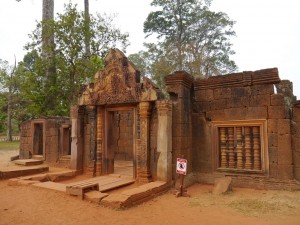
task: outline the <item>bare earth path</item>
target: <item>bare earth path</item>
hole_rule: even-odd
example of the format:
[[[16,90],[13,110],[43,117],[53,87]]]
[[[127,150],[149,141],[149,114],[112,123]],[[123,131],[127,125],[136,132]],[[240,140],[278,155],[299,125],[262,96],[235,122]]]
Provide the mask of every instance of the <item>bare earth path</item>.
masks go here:
[[[213,225],[223,224],[256,225],[300,225],[300,192],[274,191],[243,189],[236,188],[233,193],[218,196],[211,194],[212,186],[196,184],[188,188],[191,198],[175,198],[171,191],[148,202],[126,210],[115,210],[96,205],[62,193],[31,186],[8,186],[8,181],[0,181],[0,225],[33,225],[37,224],[42,225],[50,224],[57,225],[61,224],[84,225],[102,224],[131,225],[139,224],[148,225],[152,224],[159,225],[186,225],[194,224]]]

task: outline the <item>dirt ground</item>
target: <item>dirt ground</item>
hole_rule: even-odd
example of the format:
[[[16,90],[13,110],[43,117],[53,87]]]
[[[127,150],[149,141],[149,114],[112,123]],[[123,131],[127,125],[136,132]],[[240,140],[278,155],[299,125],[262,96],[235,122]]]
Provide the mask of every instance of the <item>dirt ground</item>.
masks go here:
[[[232,224],[247,225],[300,225],[300,192],[277,191],[255,190],[249,189],[235,188],[233,192],[225,195],[213,195],[211,191],[213,187],[209,185],[196,184],[188,188],[189,198],[185,197],[176,198],[171,189],[169,192],[150,201],[129,209],[123,210],[116,210],[100,206],[63,193],[44,189],[32,186],[9,186],[7,181],[0,181],[0,225],[31,225],[35,224],[44,225],[60,224],[85,225],[101,224],[130,225],[140,224],[147,225],[153,224],[158,225],[166,225],[170,224],[174,225],[191,224],[214,225],[224,224],[228,225]],[[0,154],[0,163],[6,163],[5,158],[8,155]]]

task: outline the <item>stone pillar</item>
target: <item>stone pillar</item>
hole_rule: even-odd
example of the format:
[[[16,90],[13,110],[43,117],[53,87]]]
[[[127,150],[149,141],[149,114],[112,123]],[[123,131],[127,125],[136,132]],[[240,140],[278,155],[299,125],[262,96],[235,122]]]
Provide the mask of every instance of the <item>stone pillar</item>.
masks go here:
[[[72,140],[71,145],[71,169],[81,172],[83,171],[83,159],[82,161],[83,155],[83,145],[82,147],[83,139],[83,129],[82,125],[83,115],[83,109],[77,106],[71,106],[71,113],[70,111],[72,124],[71,137]]]
[[[150,118],[152,105],[151,102],[140,102],[139,106],[140,120],[140,139],[138,149],[138,161],[137,176],[137,180],[141,183],[146,183],[151,181],[152,177],[150,167]]]
[[[171,182],[172,180],[172,102],[170,101],[157,101],[156,105],[158,110],[158,126],[157,147],[157,151],[159,154],[159,156],[157,164],[157,176],[158,180],[164,181],[167,182]]]
[[[103,128],[104,112],[104,108],[100,106],[98,106],[97,109],[97,115],[96,124],[97,122],[96,129],[96,154],[95,171],[95,175],[98,176],[102,175],[103,173]]]
[[[170,98],[172,102],[172,141],[173,167],[172,165],[173,173],[173,178],[176,179],[176,158],[180,158],[183,156],[188,160],[187,173],[189,174],[192,170],[192,139],[191,108],[191,90],[193,82],[193,77],[187,73],[183,71],[178,71],[173,74],[167,76],[165,80],[166,85],[168,93],[170,94]]]
[[[96,107],[94,106],[88,106],[87,105],[86,110],[88,114],[88,122],[90,125],[90,131],[89,150],[86,155],[87,155],[87,159],[86,159],[88,167],[87,169],[89,173],[92,173],[95,177],[96,171]]]

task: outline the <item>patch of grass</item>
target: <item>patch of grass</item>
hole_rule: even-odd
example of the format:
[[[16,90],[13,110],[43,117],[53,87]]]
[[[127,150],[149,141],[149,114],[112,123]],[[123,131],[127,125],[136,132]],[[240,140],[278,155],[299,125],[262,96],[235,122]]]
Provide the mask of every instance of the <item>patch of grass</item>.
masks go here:
[[[13,142],[5,141],[0,141],[0,150],[17,150],[19,149],[20,141],[11,141]]]

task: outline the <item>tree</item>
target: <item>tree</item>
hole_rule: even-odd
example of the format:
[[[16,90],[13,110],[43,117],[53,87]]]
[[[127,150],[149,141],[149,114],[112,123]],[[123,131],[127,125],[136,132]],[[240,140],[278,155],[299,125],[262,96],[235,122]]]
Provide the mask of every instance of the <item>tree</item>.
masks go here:
[[[0,59],[0,74],[1,94],[1,100],[2,98],[1,104],[2,102],[1,108],[5,110],[5,114],[1,113],[1,116],[3,120],[6,116],[6,120],[7,141],[12,141],[12,121],[13,117],[18,113],[15,112],[19,109],[17,107],[18,105],[20,100],[19,95],[20,90],[21,82],[16,75],[16,62],[14,66],[9,65],[9,63]]]
[[[49,90],[45,87],[46,83],[44,72],[47,67],[47,63],[42,57],[41,52],[43,52],[42,43],[42,28],[45,22],[38,23],[36,28],[30,36],[32,40],[26,47],[30,52],[34,51],[38,54],[34,58],[34,72],[30,76],[36,80],[36,83],[41,83],[38,87],[34,87],[44,96],[48,96],[50,91],[54,102],[56,102],[55,110],[48,110],[46,102],[36,102],[45,110],[44,115],[67,115],[71,104],[76,104],[76,102],[80,87],[82,84],[86,83],[87,79],[92,80],[95,72],[103,66],[100,57],[105,56],[109,49],[113,47],[119,47],[125,50],[128,44],[128,34],[124,34],[113,25],[113,17],[98,14],[95,16],[90,15],[89,23],[90,51],[89,59],[86,58],[86,46],[84,41],[86,36],[86,32],[85,13],[77,10],[76,6],[70,3],[65,6],[64,13],[57,14],[55,21],[49,21],[48,25],[53,32],[55,46],[54,59],[56,69],[55,74],[56,84],[49,86]]]
[[[144,23],[144,31],[148,37],[149,35],[156,34],[159,39],[158,45],[162,53],[156,61],[160,64],[172,64],[173,70],[185,70],[196,77],[203,77],[221,74],[234,71],[237,67],[233,61],[228,58],[234,53],[231,48],[230,37],[236,34],[232,29],[234,22],[230,20],[226,14],[221,12],[213,12],[209,10],[210,0],[205,1],[201,0],[153,0],[151,4],[159,9],[150,13]]]

